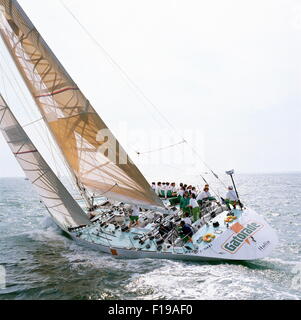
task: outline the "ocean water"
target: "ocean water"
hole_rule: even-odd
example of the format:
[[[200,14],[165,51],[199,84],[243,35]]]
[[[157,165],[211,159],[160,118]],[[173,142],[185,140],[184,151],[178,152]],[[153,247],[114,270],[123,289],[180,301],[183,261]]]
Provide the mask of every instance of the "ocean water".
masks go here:
[[[277,230],[279,237],[279,245],[269,257],[256,261],[228,263],[224,262],[206,263],[196,263],[176,261],[143,259],[137,260],[118,260],[108,255],[79,246],[67,237],[52,223],[28,181],[21,179],[0,179],[0,267],[6,269],[6,288],[0,287],[0,299],[145,299],[301,299],[301,174],[261,174],[259,175],[239,175],[237,179],[240,194],[243,201],[265,217],[268,222]]]

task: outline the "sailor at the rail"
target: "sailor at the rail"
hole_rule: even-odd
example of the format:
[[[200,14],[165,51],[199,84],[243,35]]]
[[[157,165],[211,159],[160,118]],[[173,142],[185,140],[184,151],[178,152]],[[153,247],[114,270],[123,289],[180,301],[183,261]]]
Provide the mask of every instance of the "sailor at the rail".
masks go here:
[[[165,197],[166,185],[166,184],[164,181],[161,186],[160,193],[159,192],[160,197]]]
[[[177,197],[178,195],[178,190],[175,183],[172,183],[171,186],[172,197]]]
[[[172,188],[173,186],[172,193],[172,198],[169,199],[170,203],[170,205],[174,206],[175,205],[180,204],[182,198],[184,194],[184,190],[183,185],[182,187],[180,183],[180,188],[178,189],[175,184],[176,183],[172,183]]]
[[[166,182],[165,197],[165,199],[172,197],[172,187],[169,182]]]
[[[228,189],[228,191],[225,198],[225,202],[229,208],[229,204],[231,204],[234,208],[235,210],[236,208],[236,207],[238,200],[239,200],[235,191],[234,191],[232,186],[229,186]]]
[[[185,191],[183,186],[181,186],[178,192],[178,196],[183,197],[184,195],[184,193]]]
[[[212,201],[216,199],[213,197],[212,196],[209,190],[209,186],[207,185],[206,185],[203,190],[203,192],[199,193],[199,194],[196,199],[199,204],[202,204],[202,202],[208,200]]]
[[[157,196],[160,196],[161,192],[161,186],[162,188],[161,183],[162,182],[158,182],[157,184],[156,191]]]
[[[197,197],[197,194],[196,187],[192,187],[191,192],[191,193],[196,195]]]
[[[152,182],[152,186],[151,187],[154,192],[156,192],[156,183],[154,182]]]

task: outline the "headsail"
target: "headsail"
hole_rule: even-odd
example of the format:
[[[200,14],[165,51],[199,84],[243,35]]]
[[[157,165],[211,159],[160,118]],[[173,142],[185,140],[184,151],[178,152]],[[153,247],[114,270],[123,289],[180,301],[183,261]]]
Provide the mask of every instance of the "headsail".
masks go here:
[[[48,126],[75,176],[82,185],[97,194],[129,203],[135,203],[146,206],[158,206],[163,207],[162,201],[157,197],[146,180],[97,113],[52,52],[17,2],[13,0],[0,0],[0,28],[1,36],[25,81],[41,112]]]
[[[85,225],[90,224],[90,221],[78,204],[72,197],[42,157],[18,122],[0,94],[0,128],[5,138],[17,160],[24,171],[28,179],[31,181],[49,212],[59,226],[67,231],[68,227],[76,227],[80,225]]]

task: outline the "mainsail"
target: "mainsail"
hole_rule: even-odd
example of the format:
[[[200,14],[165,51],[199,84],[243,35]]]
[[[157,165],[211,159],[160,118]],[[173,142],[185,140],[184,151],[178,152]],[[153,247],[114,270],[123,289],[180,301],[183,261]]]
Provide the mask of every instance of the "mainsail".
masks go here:
[[[23,129],[14,116],[1,95],[0,96],[0,129],[2,132],[15,157],[24,171],[28,179],[32,182],[48,211],[53,218],[60,227],[67,231],[69,227],[76,227],[82,225],[86,225],[90,224],[88,217],[59,180],[35,147]]]
[[[155,206],[163,207],[162,201],[154,193],[149,184],[103,121],[60,63],[22,9],[16,0],[0,0],[0,31],[2,38],[37,104],[44,119],[79,184],[98,195],[130,203],[135,203],[144,206]]]

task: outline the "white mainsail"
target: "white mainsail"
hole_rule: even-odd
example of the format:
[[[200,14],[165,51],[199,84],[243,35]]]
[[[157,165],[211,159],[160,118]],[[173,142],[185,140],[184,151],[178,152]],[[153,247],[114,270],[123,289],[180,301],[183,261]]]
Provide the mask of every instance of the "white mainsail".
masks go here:
[[[0,34],[34,99],[48,127],[66,160],[80,187],[86,188],[97,195],[129,203],[134,203],[143,206],[164,207],[163,203],[152,190],[149,184],[103,121],[60,63],[22,9],[16,0],[0,0]]]
[[[11,150],[28,178],[35,188],[50,214],[55,221],[62,229],[67,231],[69,227],[76,227],[82,225],[87,225],[91,223],[79,205],[73,198],[48,165],[36,148],[24,130],[18,122],[0,94],[0,129]]]

